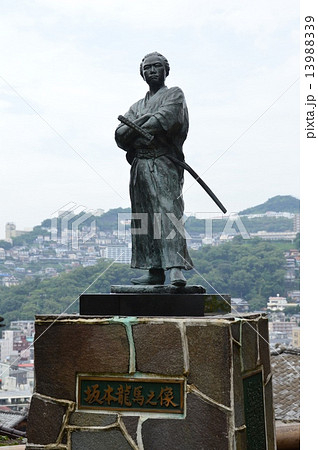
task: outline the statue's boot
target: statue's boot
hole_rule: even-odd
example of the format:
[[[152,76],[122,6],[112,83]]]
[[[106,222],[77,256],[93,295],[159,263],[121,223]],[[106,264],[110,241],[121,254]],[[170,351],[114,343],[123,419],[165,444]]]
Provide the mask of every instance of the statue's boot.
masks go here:
[[[131,283],[137,285],[163,285],[165,281],[165,277],[164,270],[162,269],[150,269],[148,273],[148,274],[143,275],[140,277],[131,279]]]
[[[170,281],[172,285],[177,286],[185,286],[186,284],[186,280],[180,268],[172,268],[170,272]]]

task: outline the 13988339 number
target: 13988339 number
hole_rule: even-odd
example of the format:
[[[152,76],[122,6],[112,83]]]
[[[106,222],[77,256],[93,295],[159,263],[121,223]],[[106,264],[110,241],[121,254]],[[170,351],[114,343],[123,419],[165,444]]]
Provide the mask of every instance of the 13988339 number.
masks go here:
[[[312,16],[306,16],[305,19],[306,24],[305,25],[305,36],[304,34],[305,40],[305,76],[308,77],[314,77],[314,52],[315,54],[314,47],[314,17]]]

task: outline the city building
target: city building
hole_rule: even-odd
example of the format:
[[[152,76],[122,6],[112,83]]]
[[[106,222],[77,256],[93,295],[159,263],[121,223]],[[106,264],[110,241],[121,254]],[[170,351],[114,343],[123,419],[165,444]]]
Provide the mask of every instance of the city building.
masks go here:
[[[30,337],[34,336],[35,330],[35,325],[34,321],[26,320],[19,320],[17,321],[11,321],[10,324],[10,329],[15,330],[20,330],[25,336]]]
[[[22,391],[12,389],[14,390],[0,390],[0,405],[3,409],[5,406],[7,410],[18,411],[25,411],[29,405],[31,400],[32,392],[29,390]]]
[[[295,214],[293,220],[293,231],[297,233],[301,232],[300,231],[300,214]]]
[[[114,245],[110,246],[107,246],[104,248],[100,250],[100,253],[103,258],[111,260],[114,260],[115,263],[119,263],[130,264],[131,260],[131,255],[132,253],[131,246],[121,245]]]
[[[231,303],[232,313],[237,313],[235,312],[244,313],[249,311],[249,306],[247,301],[241,298],[231,298]]]
[[[274,349],[277,345],[281,346],[282,345],[288,347],[291,345],[292,339],[290,335],[288,333],[284,332],[277,331],[275,332],[269,332],[269,339],[271,348]]]
[[[274,312],[270,312],[269,317],[269,321],[268,325],[269,331],[269,336],[271,345],[276,345],[276,344],[295,347],[299,348],[299,332],[300,314],[287,314],[284,312],[278,310]]]
[[[14,276],[4,276],[3,278],[2,276],[1,283],[2,285],[8,287],[15,286],[19,284],[19,280]]]
[[[20,236],[28,232],[28,230],[23,231],[21,230],[16,230],[16,225],[12,222],[10,222],[6,224],[5,229],[5,241],[10,242],[12,242],[12,238]]]
[[[0,382],[0,392],[5,391],[32,391],[34,384],[34,351],[33,347],[34,331],[34,321],[15,321],[10,323],[10,329],[2,331],[2,339],[0,339],[0,369],[1,373]],[[11,403],[9,400],[2,404]],[[24,392],[22,396],[24,398]]]
[[[280,297],[278,293],[276,297],[269,297],[269,301],[267,304],[267,309],[271,311],[283,311],[288,305],[286,297]]]
[[[13,343],[15,338],[20,335],[19,331],[9,330],[5,330],[3,331],[2,332],[2,339],[0,339],[0,360],[1,362],[5,362],[11,357],[9,356],[13,356],[17,357],[19,353],[15,350],[13,350]]]
[[[292,335],[293,329],[295,328],[295,324],[293,322],[287,321],[275,321],[271,322],[270,320],[269,325],[269,332],[272,333],[280,332],[284,334],[287,334],[290,338]]]
[[[297,233],[293,231],[279,232],[275,232],[259,231],[255,233],[250,233],[251,238],[252,237],[258,237],[265,240],[286,240],[291,241],[291,242],[295,240]]]
[[[291,291],[287,292],[288,299],[289,298],[290,298],[292,302],[296,303],[300,303],[300,291],[298,290],[293,290],[295,291]]]

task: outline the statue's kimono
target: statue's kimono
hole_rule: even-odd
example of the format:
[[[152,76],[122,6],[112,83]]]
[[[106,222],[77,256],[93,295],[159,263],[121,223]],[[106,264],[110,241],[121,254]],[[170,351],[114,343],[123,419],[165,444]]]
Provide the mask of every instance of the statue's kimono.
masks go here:
[[[116,132],[124,125],[119,125],[116,131],[115,138],[119,147],[127,151],[127,158],[131,165],[130,190],[132,213],[148,213],[142,216],[142,222],[132,219],[132,256],[131,267],[141,269],[162,268],[166,270],[176,266],[185,269],[191,269],[192,262],[189,256],[187,249],[184,229],[182,221],[184,210],[184,205],[182,196],[183,176],[183,169],[164,155],[169,154],[181,160],[184,159],[182,147],[188,133],[188,112],[183,92],[177,87],[168,89],[165,85],[152,96],[147,93],[145,97],[131,106],[125,117],[133,121],[146,114],[150,114],[155,117],[155,124],[153,145],[140,144],[136,135],[131,139],[121,136]],[[147,231],[143,230],[146,224]]]

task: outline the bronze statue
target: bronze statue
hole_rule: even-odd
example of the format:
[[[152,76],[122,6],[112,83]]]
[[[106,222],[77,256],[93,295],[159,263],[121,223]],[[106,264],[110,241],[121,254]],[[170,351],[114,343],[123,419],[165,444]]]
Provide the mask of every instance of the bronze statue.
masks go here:
[[[132,284],[141,284],[145,285],[164,284],[165,278],[165,270],[170,270],[170,283],[177,286],[183,286],[187,283],[181,270],[191,270],[192,262],[187,250],[185,233],[182,220],[184,211],[184,205],[182,197],[183,177],[183,168],[165,155],[168,155],[182,162],[184,158],[182,147],[187,135],[189,125],[187,108],[183,92],[179,87],[167,88],[164,81],[169,74],[170,67],[167,58],[156,52],[144,56],[140,66],[140,73],[149,86],[149,90],[144,98],[133,104],[125,115],[125,118],[137,125],[136,129],[122,122],[115,131],[115,138],[118,146],[127,152],[126,157],[131,166],[130,187],[130,194],[133,217],[132,226],[132,254],[131,267],[148,270],[147,274],[131,280]],[[138,233],[138,221],[136,217],[136,212],[146,221],[148,231]],[[138,130],[138,126],[145,132],[143,137]]]

